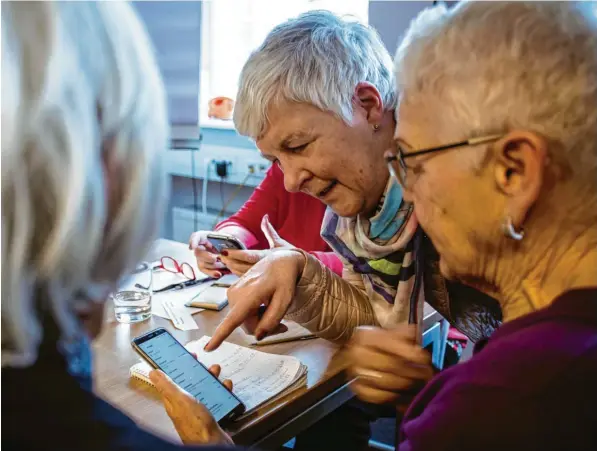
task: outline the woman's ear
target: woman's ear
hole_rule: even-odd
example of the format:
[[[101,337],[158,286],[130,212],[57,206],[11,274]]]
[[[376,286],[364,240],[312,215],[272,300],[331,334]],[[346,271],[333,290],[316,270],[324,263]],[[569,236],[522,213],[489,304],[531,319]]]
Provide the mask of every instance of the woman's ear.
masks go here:
[[[548,161],[547,140],[534,132],[522,130],[510,132],[494,144],[493,148],[495,159],[494,175],[497,188],[507,197],[505,214],[510,216],[514,225],[518,227],[522,226],[530,210],[537,199],[542,187]]]
[[[366,114],[367,120],[371,125],[379,124],[382,120],[384,112],[384,108],[383,101],[379,92],[375,86],[368,82],[359,82],[355,88],[353,99],[353,103],[355,107],[362,108]]]

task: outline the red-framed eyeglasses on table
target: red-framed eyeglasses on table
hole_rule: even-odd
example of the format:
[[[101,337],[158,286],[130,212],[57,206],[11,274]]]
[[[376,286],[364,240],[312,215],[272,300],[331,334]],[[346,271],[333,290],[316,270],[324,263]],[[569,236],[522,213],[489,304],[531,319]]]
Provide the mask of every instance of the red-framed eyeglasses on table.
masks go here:
[[[160,264],[153,267],[153,270],[164,270],[173,273],[179,273],[186,277],[187,279],[192,280],[196,280],[196,275],[194,270],[189,263],[184,262],[180,263],[175,259],[169,256],[165,256],[160,259]]]
[[[160,259],[160,264],[152,267],[153,271],[162,270],[177,274],[180,273],[189,280],[183,282],[171,284],[159,289],[152,291],[155,293],[159,293],[172,290],[178,290],[190,287],[192,286],[217,280],[216,278],[208,277],[201,279],[197,279],[194,269],[187,262],[180,263],[175,259],[169,256],[165,256]]]

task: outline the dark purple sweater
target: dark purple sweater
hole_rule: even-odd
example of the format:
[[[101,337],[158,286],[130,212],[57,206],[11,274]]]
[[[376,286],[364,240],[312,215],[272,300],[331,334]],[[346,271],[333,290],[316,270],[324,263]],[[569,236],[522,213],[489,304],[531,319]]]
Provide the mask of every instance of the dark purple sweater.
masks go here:
[[[561,296],[549,307],[509,322],[500,327],[470,361],[453,367],[437,375],[413,401],[402,423],[399,446],[399,451],[424,450],[597,450],[597,288],[570,291]]]

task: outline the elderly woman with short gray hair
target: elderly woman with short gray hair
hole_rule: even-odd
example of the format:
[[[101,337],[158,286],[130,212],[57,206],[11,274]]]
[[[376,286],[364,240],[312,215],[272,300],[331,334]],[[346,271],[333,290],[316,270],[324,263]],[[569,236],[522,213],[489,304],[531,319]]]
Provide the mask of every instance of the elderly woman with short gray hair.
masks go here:
[[[597,170],[597,14],[590,3],[560,2],[467,2],[449,12],[441,7],[424,12],[414,21],[398,51],[395,64],[399,101],[397,112],[396,149],[387,156],[408,200],[414,202],[415,214],[439,252],[442,275],[465,282],[495,296],[503,312],[504,324],[486,341],[478,343],[473,358],[433,378],[411,404],[402,424],[399,450],[457,449],[462,450],[597,450]],[[354,336],[350,352],[357,393],[392,391],[399,374],[399,360],[386,351],[397,344],[388,330],[365,330]]]

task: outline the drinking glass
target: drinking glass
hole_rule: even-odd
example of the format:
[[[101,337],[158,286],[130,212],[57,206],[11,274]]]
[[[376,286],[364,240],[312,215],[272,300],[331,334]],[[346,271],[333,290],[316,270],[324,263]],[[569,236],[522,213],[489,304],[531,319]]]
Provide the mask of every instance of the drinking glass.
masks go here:
[[[151,317],[152,286],[153,280],[153,270],[151,266],[148,262],[140,262],[120,290],[111,295],[114,305],[116,320],[122,323],[134,323],[146,320]]]

